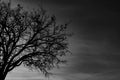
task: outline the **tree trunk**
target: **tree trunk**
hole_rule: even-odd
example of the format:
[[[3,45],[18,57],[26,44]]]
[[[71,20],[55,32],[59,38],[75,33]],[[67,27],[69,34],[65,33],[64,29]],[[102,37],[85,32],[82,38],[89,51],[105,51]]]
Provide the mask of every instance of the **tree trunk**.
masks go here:
[[[5,80],[5,76],[1,75],[3,76],[0,75],[0,80]]]
[[[5,78],[6,76],[0,73],[0,80],[5,80]]]
[[[0,70],[0,80],[5,80],[7,74],[4,74],[2,70]]]

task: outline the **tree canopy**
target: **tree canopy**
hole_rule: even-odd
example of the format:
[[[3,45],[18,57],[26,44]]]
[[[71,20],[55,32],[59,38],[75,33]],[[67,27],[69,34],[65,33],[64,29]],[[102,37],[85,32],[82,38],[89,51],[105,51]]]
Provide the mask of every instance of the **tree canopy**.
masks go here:
[[[49,70],[53,68],[60,63],[66,62],[61,58],[69,51],[68,48],[68,34],[66,30],[67,30],[67,24],[57,24],[55,16],[49,16],[44,9],[40,8],[39,10],[27,11],[25,11],[23,7],[19,4],[14,8],[11,8],[11,3],[0,2],[0,76],[3,76],[4,79],[5,77],[9,71],[13,70],[14,68],[23,64],[29,68],[34,69],[36,69],[43,72],[45,74],[47,74]]]

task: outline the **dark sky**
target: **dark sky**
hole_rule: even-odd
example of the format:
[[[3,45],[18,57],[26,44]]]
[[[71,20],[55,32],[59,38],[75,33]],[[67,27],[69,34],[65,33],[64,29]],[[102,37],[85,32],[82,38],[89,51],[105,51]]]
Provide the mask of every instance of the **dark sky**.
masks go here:
[[[114,0],[106,1],[108,0],[102,0],[98,1],[94,0],[46,0],[42,2],[45,4],[45,7],[49,6],[48,9],[48,10],[57,15],[57,17],[60,17],[61,19],[61,21],[66,19],[67,20],[72,20],[72,22],[71,27],[73,31],[74,29],[78,38],[82,35],[80,34],[84,34],[84,38],[91,40],[100,41],[105,41],[105,40],[110,43],[112,43],[118,46],[119,46],[119,28],[120,24],[119,21],[120,17],[119,2],[118,2]]]
[[[69,31],[73,32],[74,34],[70,39],[70,49],[73,54],[67,57],[68,61],[68,65],[63,65],[61,69],[59,70],[53,70],[53,73],[57,75],[50,80],[54,80],[80,80],[119,80],[120,78],[119,76],[120,72],[120,23],[120,15],[119,2],[116,0],[13,0],[13,4],[20,3],[28,7],[26,8],[30,8],[34,7],[35,8],[40,4],[51,14],[55,14],[59,22],[63,23],[69,20],[73,21],[70,23],[69,27]]]

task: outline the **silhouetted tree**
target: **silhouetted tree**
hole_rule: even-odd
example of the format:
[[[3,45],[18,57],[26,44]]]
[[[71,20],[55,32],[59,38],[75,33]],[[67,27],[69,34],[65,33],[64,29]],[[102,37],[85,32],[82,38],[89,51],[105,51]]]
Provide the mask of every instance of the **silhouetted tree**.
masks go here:
[[[65,62],[64,61],[62,58],[62,56],[66,54],[68,51],[67,43],[67,39],[68,35],[66,31],[67,24],[60,25],[56,24],[56,20],[55,16],[50,16],[46,14],[46,11],[41,8],[38,10],[34,10],[30,12],[29,11],[25,11],[22,6],[18,4],[18,6],[14,8],[11,8],[10,3],[0,2],[0,80],[4,80],[8,72],[9,72],[18,66],[19,66],[22,64],[23,64],[29,68],[34,69],[36,69],[43,72],[44,74],[48,74],[48,70],[49,70],[55,67],[57,64]]]

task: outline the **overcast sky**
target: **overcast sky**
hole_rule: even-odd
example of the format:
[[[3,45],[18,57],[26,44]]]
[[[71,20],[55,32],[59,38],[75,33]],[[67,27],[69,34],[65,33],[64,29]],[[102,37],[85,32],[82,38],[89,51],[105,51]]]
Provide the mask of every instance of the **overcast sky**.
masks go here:
[[[69,39],[70,45],[70,49],[73,54],[72,55],[68,55],[67,59],[68,61],[67,65],[62,65],[60,69],[55,69],[52,71],[54,75],[50,77],[50,80],[119,80],[120,78],[119,76],[120,72],[120,21],[120,15],[119,2],[116,1],[118,0],[42,0],[41,4],[41,0],[12,0],[13,2],[13,6],[19,3],[26,7],[28,9],[35,8],[39,5],[42,4],[42,6],[51,14],[55,14],[57,18],[58,22],[63,22],[63,23],[69,20],[73,21],[70,23],[69,27],[69,31],[73,32],[75,34]],[[21,66],[12,72],[8,75],[7,80],[19,79],[20,80],[38,80],[43,79],[45,78],[38,73],[29,71]]]

